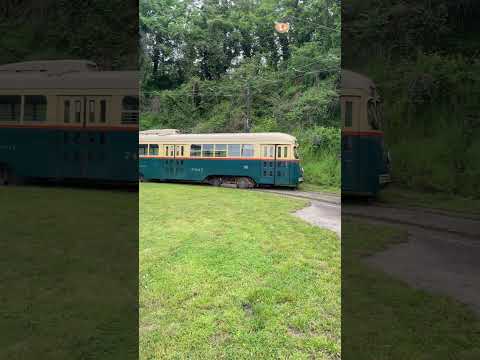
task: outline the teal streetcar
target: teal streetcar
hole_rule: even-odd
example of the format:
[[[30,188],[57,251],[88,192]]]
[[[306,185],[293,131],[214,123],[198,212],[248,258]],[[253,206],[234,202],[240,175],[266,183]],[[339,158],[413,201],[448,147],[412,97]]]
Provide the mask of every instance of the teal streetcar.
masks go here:
[[[68,179],[134,182],[138,181],[138,158],[137,154],[139,109],[138,100],[138,73],[127,71],[99,71],[94,63],[87,61],[63,60],[59,61],[40,61],[0,65],[0,184],[14,183],[20,179],[45,179],[64,180]]]
[[[382,119],[380,108],[381,102],[374,83],[368,78],[360,74],[346,70],[342,70],[341,89],[342,141],[342,194],[349,195],[375,196],[383,186],[390,182],[390,160],[384,144],[384,134],[381,129]]]
[[[281,133],[245,133],[223,134],[177,134],[163,135],[159,133],[140,133],[139,146],[139,173],[141,180],[177,181],[207,183],[218,186],[222,185],[243,188],[250,188],[263,185],[275,186],[296,187],[303,181],[303,170],[300,166],[297,151],[298,144],[294,136]]]

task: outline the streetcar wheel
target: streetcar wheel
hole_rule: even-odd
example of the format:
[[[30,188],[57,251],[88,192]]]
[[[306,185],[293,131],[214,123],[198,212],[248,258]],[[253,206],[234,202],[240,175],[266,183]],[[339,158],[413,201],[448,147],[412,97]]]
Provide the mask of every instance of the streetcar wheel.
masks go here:
[[[251,179],[244,177],[242,177],[237,179],[237,188],[244,189],[250,189],[254,187],[255,185]]]
[[[217,177],[216,177],[212,179],[210,183],[212,184],[210,185],[217,186],[221,186],[223,182],[221,178]]]

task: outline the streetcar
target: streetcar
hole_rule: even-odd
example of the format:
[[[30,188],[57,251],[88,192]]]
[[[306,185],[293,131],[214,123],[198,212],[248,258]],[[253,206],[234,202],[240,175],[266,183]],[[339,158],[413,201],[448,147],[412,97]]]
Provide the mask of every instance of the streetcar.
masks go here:
[[[138,86],[138,71],[99,71],[95,63],[83,60],[57,60],[55,61],[37,61],[17,63],[0,66],[0,184],[10,184],[28,179],[79,180],[90,180],[132,182],[138,182],[138,156],[137,152],[139,109]]]
[[[282,133],[217,133],[215,134],[184,134],[158,135],[140,134],[139,141],[139,169],[140,180],[176,181],[206,183],[217,186],[226,186],[242,188],[251,188],[259,186],[276,186],[296,188],[303,180],[303,170],[300,166],[298,154],[298,144],[295,137]]]
[[[376,87],[373,81],[361,74],[347,70],[342,70],[340,98],[341,104],[342,132],[342,158],[341,162],[342,180],[341,188],[344,195],[357,195],[371,197],[376,196],[381,189],[391,181],[390,174],[390,158],[384,143],[384,134],[382,126],[381,100]]]

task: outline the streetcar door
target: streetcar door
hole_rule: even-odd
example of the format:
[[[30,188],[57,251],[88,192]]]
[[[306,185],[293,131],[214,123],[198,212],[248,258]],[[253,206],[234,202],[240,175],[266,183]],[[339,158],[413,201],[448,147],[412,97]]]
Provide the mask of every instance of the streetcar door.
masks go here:
[[[87,136],[83,130],[85,117],[84,96],[79,96],[72,95],[68,96],[58,96],[58,117],[62,124],[63,130],[61,133],[61,145],[59,153],[61,166],[60,174],[57,174],[64,178],[77,178],[84,177],[86,172],[86,153],[85,146]]]
[[[175,179],[177,179],[182,180],[186,178],[186,174],[184,165],[184,161],[186,148],[187,146],[183,144],[179,144],[181,145],[175,145],[175,164],[174,162],[175,170]]]
[[[165,154],[164,169],[165,178],[168,179],[175,179],[175,145],[171,144],[168,144],[164,145],[165,150]]]
[[[359,142],[360,138],[358,133],[360,129],[360,124],[361,98],[357,96],[343,96],[341,99],[342,135],[342,152],[341,156],[342,186],[342,191],[361,191],[361,187],[359,175],[361,167],[360,160],[360,151]]]
[[[86,176],[90,178],[105,179],[117,174],[128,173],[128,167],[131,167],[132,154],[121,151],[116,151],[110,148],[112,144],[111,137],[115,135],[107,129],[108,116],[108,112],[110,105],[110,100],[108,96],[87,96],[83,98],[85,103],[84,108],[85,113],[84,118],[84,125],[86,129],[86,153],[87,163]]]
[[[281,186],[285,186],[290,184],[290,180],[289,171],[290,164],[289,160],[291,155],[289,146],[285,144],[277,144],[275,147],[275,185]]]
[[[275,184],[275,145],[262,145],[261,148],[262,165],[261,166],[261,176],[260,176],[262,184]]]

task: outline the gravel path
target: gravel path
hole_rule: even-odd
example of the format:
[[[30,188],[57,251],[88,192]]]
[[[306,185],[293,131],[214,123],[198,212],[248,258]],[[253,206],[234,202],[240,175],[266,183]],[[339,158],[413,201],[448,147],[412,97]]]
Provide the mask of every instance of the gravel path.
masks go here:
[[[313,225],[336,232],[339,237],[341,237],[341,197],[331,194],[290,190],[268,189],[255,190],[265,192],[286,196],[304,199],[307,199],[311,202],[309,206],[294,213],[294,215]]]
[[[294,213],[295,215],[308,222],[313,225],[331,230],[337,233],[338,236],[341,237],[341,206],[333,204],[317,201],[311,201],[311,205]]]
[[[408,231],[408,242],[391,247],[366,259],[368,263],[395,277],[404,281],[412,287],[422,289],[435,294],[447,295],[471,307],[480,316],[480,221],[469,218],[463,218],[455,215],[435,214],[428,210],[387,208],[383,207],[351,205],[342,205],[342,215],[355,218],[375,224],[384,223],[402,228]]]

